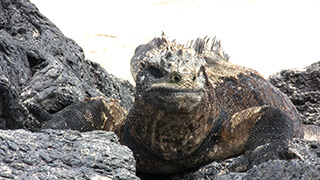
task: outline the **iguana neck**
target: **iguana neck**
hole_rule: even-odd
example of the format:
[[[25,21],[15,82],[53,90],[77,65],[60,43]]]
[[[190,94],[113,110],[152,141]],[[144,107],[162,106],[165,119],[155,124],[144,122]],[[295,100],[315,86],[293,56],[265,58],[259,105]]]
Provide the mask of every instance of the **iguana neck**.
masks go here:
[[[211,129],[212,129],[213,121],[208,121],[209,115],[212,114],[212,101],[210,104],[209,100],[214,100],[214,98],[209,98],[208,94],[205,93],[202,98],[198,106],[193,111],[186,113],[172,112],[168,113],[163,110],[154,108],[152,105],[136,97],[134,107],[128,117],[131,128],[131,135],[133,135],[135,139],[141,142],[151,153],[167,160],[181,159],[186,157],[193,153],[201,144]]]

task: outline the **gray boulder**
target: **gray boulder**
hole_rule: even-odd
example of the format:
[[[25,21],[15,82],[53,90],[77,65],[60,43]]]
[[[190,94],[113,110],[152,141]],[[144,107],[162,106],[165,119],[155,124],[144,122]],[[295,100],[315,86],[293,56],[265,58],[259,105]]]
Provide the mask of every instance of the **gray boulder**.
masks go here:
[[[248,180],[255,179],[263,179],[267,180],[272,179],[319,179],[320,177],[320,142],[314,142],[308,141],[301,139],[294,139],[289,146],[290,151],[297,156],[290,160],[275,160],[266,162],[252,168],[247,171],[243,172],[234,172],[230,171],[230,164],[243,157],[243,155],[218,162],[213,162],[200,168],[196,170],[178,175],[167,177],[167,179],[176,180],[182,179],[189,180],[212,179],[226,180],[235,179],[244,179]]]
[[[109,74],[98,64],[85,59],[82,49],[73,40],[66,38],[54,24],[40,13],[36,7],[27,0],[0,0],[0,129],[17,129],[22,128],[34,131],[38,130],[39,124],[27,110],[26,105],[30,103],[38,105],[49,112],[54,113],[86,97],[96,97],[113,98],[119,100],[121,105],[128,108],[132,105],[133,86],[127,81],[121,80]],[[119,144],[113,133],[103,132],[98,131],[83,133],[72,131],[47,131],[34,133],[24,130],[0,130],[0,179],[108,179],[138,179],[135,175],[135,162],[131,151],[126,147]]]
[[[111,132],[99,131],[94,131],[81,133],[77,131],[70,131],[48,130],[34,133],[24,130],[0,130],[0,179],[23,179],[28,180],[49,179],[47,180],[55,179],[59,180],[64,179],[120,179],[124,180],[129,179],[139,179],[135,175],[135,161],[132,153],[127,147],[120,145],[115,134]]]
[[[27,128],[31,130],[35,130],[37,126],[37,122],[29,114],[25,107],[27,103],[35,104],[42,107],[50,113],[54,113],[73,103],[77,102],[87,97],[101,97],[118,99],[121,105],[129,109],[133,102],[133,86],[127,81],[121,80],[107,73],[99,64],[86,60],[82,49],[73,40],[66,38],[54,24],[40,13],[36,7],[27,0],[1,0],[0,3],[0,113],[0,129],[6,129]]]
[[[305,124],[314,124],[320,126],[320,61],[319,61],[301,70],[294,69],[284,70],[271,76],[269,80],[274,86],[278,88],[289,97],[300,113]]]

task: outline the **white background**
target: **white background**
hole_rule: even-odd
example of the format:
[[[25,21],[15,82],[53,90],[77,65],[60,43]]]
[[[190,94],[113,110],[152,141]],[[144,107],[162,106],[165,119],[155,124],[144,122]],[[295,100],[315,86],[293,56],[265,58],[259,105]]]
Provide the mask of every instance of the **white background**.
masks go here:
[[[169,38],[173,38],[184,44],[187,40],[207,35],[214,36],[221,40],[224,50],[229,54],[231,62],[256,69],[266,77],[282,69],[297,68],[302,68],[320,60],[320,0],[187,0],[86,0],[31,0],[39,9],[41,13],[50,19],[68,37],[73,39],[84,49],[87,59],[98,62],[110,72],[120,77],[131,80],[129,62],[136,46],[147,42],[156,36],[160,36],[163,30]]]

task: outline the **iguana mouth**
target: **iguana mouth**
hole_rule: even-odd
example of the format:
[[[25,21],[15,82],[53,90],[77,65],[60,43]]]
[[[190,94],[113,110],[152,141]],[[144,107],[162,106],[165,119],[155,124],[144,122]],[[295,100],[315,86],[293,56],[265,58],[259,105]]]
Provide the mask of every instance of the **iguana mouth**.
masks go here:
[[[184,96],[189,97],[191,97],[190,98],[194,96],[201,97],[201,94],[204,92],[200,90],[182,89],[169,88],[161,87],[157,87],[155,88],[150,88],[145,92],[149,94],[149,93],[153,94],[159,98],[165,101],[171,102],[172,101],[176,101],[173,99],[178,98]]]
[[[201,90],[180,89],[168,88],[160,87],[162,88],[156,87],[158,88],[151,88],[145,91],[145,97],[149,103],[154,104],[158,106],[160,106],[160,108],[168,108],[172,110],[173,111],[190,112],[200,103],[202,96],[204,92]]]
[[[152,92],[164,94],[186,94],[199,93],[203,92],[199,89],[195,90],[191,89],[186,89],[174,88],[158,87],[153,87],[155,88],[150,88],[146,90],[147,94],[148,92]]]

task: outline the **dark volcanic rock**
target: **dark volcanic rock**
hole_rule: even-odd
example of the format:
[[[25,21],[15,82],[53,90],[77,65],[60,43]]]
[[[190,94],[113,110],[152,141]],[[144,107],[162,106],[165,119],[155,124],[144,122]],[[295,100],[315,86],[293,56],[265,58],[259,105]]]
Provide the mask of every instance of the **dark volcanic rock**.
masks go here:
[[[289,97],[300,113],[305,124],[314,124],[320,126],[320,61],[307,67],[303,70],[296,70],[294,69],[284,70],[270,77],[269,80],[274,86],[278,88]]]
[[[116,136],[113,132],[95,131],[81,133],[77,131],[48,130],[34,133],[24,130],[0,130],[0,179],[26,179],[30,180],[35,179],[124,179],[139,179],[135,175],[135,161],[131,151],[126,147],[119,144]]]
[[[243,155],[233,158],[218,162],[213,162],[198,169],[191,172],[187,172],[182,174],[166,177],[166,179],[175,180],[183,179],[187,180],[214,179],[228,180],[233,179],[248,179],[246,180],[256,179],[320,179],[320,142],[316,142],[308,141],[301,139],[294,139],[289,146],[290,151],[298,157],[291,160],[275,160],[266,162],[252,168],[245,172],[231,172],[228,167],[234,161],[243,156]],[[149,177],[145,179],[155,179]],[[157,178],[161,179],[161,175]]]
[[[24,122],[28,121],[27,120],[28,113],[26,109],[22,104],[20,98],[20,96],[16,88],[10,83],[9,79],[2,74],[0,74],[0,129],[15,128],[21,128]],[[2,63],[1,59],[0,58],[0,63]]]
[[[36,126],[31,116],[28,116],[28,112],[24,106],[28,103],[36,104],[50,112],[54,113],[73,103],[81,100],[87,97],[93,97],[100,96],[105,98],[110,97],[120,100],[121,105],[128,108],[132,105],[133,100],[132,96],[133,90],[133,86],[127,81],[120,80],[109,74],[97,64],[85,59],[83,51],[74,41],[65,37],[56,26],[40,13],[36,7],[28,1],[22,0],[0,0],[0,94],[0,128],[5,129],[28,128],[33,130]]]
[[[85,59],[82,49],[72,40],[65,37],[54,24],[41,14],[33,4],[26,0],[0,0],[0,129],[10,129],[25,128],[31,130],[37,130],[39,124],[28,111],[25,106],[29,103],[36,104],[49,112],[54,113],[86,97],[99,97],[119,99],[121,105],[128,109],[132,104],[133,86],[127,81],[121,80],[109,74],[97,64]],[[127,147],[120,145],[113,133],[97,131],[84,133],[73,131],[49,131],[33,133],[25,130],[8,130],[0,132],[0,179],[128,179],[136,179],[135,172],[135,163],[132,153]]]

